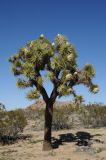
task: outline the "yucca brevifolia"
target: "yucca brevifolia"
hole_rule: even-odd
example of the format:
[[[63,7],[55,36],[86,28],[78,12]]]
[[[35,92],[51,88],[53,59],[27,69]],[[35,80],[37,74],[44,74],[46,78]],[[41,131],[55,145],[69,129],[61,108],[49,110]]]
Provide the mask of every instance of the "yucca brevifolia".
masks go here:
[[[15,76],[20,76],[20,79],[17,80],[17,85],[19,88],[23,88],[32,87],[33,89],[27,94],[27,98],[31,99],[35,99],[40,97],[41,95],[46,104],[45,115],[45,120],[44,139],[43,150],[47,150],[51,149],[51,130],[53,111],[53,105],[56,100],[57,96],[58,97],[69,95],[71,94],[75,97],[76,101],[80,97],[75,93],[74,88],[75,85],[83,84],[87,86],[91,92],[95,93],[98,92],[98,86],[93,84],[91,80],[95,75],[95,71],[92,66],[93,65],[88,64],[83,67],[85,68],[79,69],[78,69],[76,61],[77,54],[73,46],[63,35],[59,34],[56,37],[54,42],[52,43],[42,34],[38,39],[30,42],[24,47],[20,49],[18,53],[12,56],[9,60],[12,64],[12,70]],[[43,83],[46,78],[47,81],[47,77],[53,84],[53,89],[51,93],[49,97],[48,94],[45,88]]]

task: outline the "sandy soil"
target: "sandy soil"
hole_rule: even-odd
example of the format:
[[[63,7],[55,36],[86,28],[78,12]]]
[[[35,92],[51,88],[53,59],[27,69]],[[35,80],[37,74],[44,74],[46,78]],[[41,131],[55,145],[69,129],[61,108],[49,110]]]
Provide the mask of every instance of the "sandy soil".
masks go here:
[[[27,133],[32,135],[32,138],[26,139],[28,140],[19,141],[16,143],[15,144],[2,146],[0,144],[0,160],[106,160],[106,128],[101,128],[99,129],[80,129],[82,130],[76,129],[71,130],[53,131],[52,137],[53,135],[54,139],[53,137],[53,143],[54,149],[51,151],[42,151],[43,136],[43,132],[42,131],[36,132],[32,131]]]

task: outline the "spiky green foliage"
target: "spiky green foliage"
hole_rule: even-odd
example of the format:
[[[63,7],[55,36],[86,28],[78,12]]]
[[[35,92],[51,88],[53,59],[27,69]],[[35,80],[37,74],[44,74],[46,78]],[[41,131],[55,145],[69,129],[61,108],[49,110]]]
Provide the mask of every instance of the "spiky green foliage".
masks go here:
[[[90,77],[94,77],[95,75],[95,71],[92,65],[88,64],[86,64],[84,68],[84,73],[85,71],[86,76]]]
[[[27,98],[31,100],[36,99],[38,99],[40,96],[39,92],[36,90],[31,90],[29,93],[28,91]]]
[[[56,98],[59,97],[66,95],[72,94],[74,97],[80,101],[82,101],[82,98],[77,96],[76,92],[74,90],[74,86],[76,85],[83,84],[87,86],[91,92],[96,93],[98,92],[98,86],[92,83],[92,79],[95,75],[95,71],[92,65],[88,64],[86,65],[81,69],[78,68],[76,58],[77,58],[77,54],[73,45],[69,42],[67,38],[60,34],[59,33],[56,37],[54,42],[52,43],[45,37],[42,35],[36,40],[30,42],[24,47],[20,49],[18,53],[12,56],[9,60],[12,64],[12,70],[15,76],[20,76],[20,78],[17,82],[17,86],[21,88],[31,87],[35,87],[35,89],[30,91],[27,95],[27,99],[28,98],[32,99],[39,98],[41,94],[46,103],[48,99],[52,101],[53,102],[55,102]],[[43,85],[43,82],[45,78],[43,76],[42,71],[45,71],[46,77],[52,82],[54,87],[52,92],[51,93],[50,98],[48,95]],[[24,80],[21,78],[24,77]]]
[[[32,81],[27,81],[22,79],[18,79],[17,82],[17,86],[20,88],[25,88],[33,86],[34,85],[30,82]]]
[[[77,95],[75,99],[75,103],[78,105],[80,105],[83,101],[84,103],[84,99],[82,95]]]

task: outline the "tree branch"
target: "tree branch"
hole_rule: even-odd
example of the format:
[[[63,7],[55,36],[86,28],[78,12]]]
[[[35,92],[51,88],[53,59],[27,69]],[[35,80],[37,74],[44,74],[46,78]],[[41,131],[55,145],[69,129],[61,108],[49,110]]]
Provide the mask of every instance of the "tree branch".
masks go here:
[[[35,85],[38,90],[42,96],[44,101],[46,102],[44,103],[48,103],[49,98],[47,93],[44,87],[42,86],[44,85],[39,84],[36,79],[34,80],[32,80],[34,85]],[[39,71],[36,71],[36,75],[37,77],[41,77],[41,75]]]
[[[55,72],[55,77],[52,81],[52,82],[54,86],[54,88],[50,96],[51,101],[54,103],[58,95],[57,89],[59,84],[59,79],[58,78],[60,71],[60,70],[56,71]]]
[[[36,87],[41,94],[43,98],[43,100],[46,102],[44,103],[48,103],[49,98],[47,93],[45,89],[42,85],[38,84],[36,80],[34,83]]]
[[[50,96],[51,101],[54,103],[58,95],[57,88],[54,88]]]

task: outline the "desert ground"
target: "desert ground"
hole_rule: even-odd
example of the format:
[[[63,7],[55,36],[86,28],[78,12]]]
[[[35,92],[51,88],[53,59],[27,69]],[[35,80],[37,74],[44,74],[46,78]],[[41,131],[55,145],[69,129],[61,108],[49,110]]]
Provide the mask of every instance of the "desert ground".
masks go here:
[[[106,128],[90,129],[75,129],[69,130],[53,131],[52,134],[52,141],[53,147],[54,149],[50,151],[42,151],[43,135],[43,131],[30,131],[26,128],[24,131],[24,134],[31,134],[32,136],[25,140],[20,140],[17,142],[13,144],[9,145],[3,145],[5,146],[0,145],[0,160],[106,160]]]

